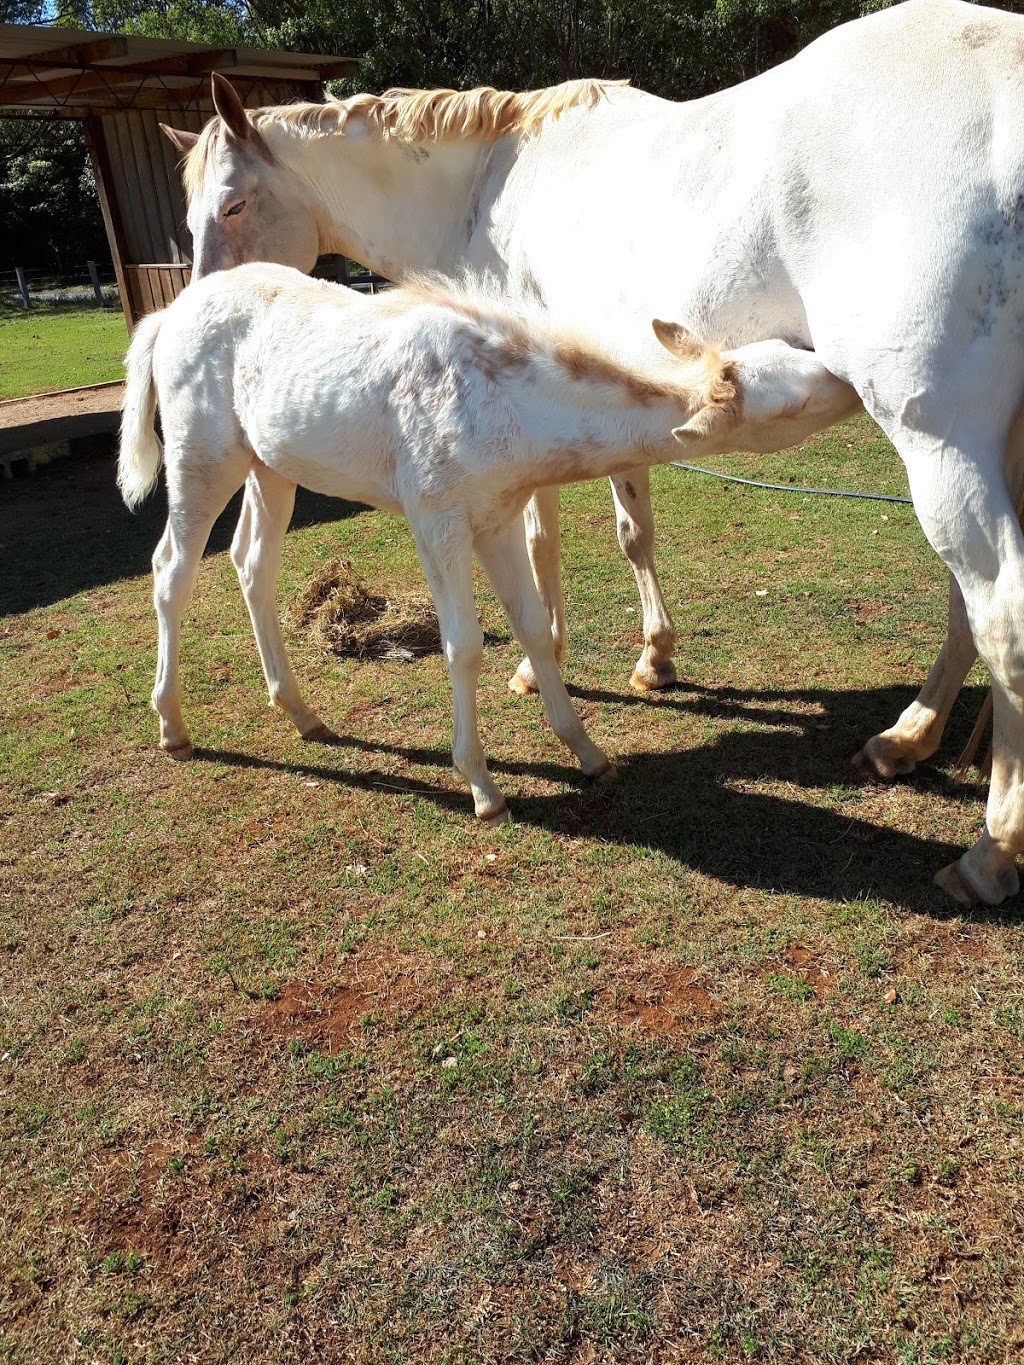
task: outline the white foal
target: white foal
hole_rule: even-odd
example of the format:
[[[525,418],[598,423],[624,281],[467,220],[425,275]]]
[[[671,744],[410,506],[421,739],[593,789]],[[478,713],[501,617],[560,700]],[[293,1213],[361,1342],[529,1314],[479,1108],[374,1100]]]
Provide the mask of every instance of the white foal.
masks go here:
[[[137,328],[128,356],[118,481],[127,505],[134,507],[153,487],[163,458],[168,485],[169,521],[153,559],[160,648],[153,705],[160,717],[161,747],[176,757],[192,752],[180,704],[178,669],[180,621],[212,523],[250,475],[250,510],[260,530],[241,524],[232,551],[253,626],[270,695],[307,739],[330,734],[303,701],[284,647],[273,601],[280,551],[297,485],[373,505],[407,517],[436,607],[454,698],[454,763],[471,787],[477,816],[496,821],[506,814],[505,802],[487,769],[477,728],[476,692],[483,642],[472,594],[471,559],[475,550],[533,667],[551,726],[591,777],[607,773],[610,761],[584,732],[557,668],[548,618],[531,574],[521,514],[534,489],[671,459],[680,440],[696,453],[790,441],[792,424],[849,402],[849,391],[807,353],[770,341],[727,355],[701,348],[679,326],[655,323],[658,336],[679,362],[657,379],[623,367],[580,339],[547,325],[528,328],[518,316],[483,298],[442,293],[429,283],[369,299],[280,266],[251,265],[203,279]],[[163,453],[153,427],[158,401],[164,434]]]

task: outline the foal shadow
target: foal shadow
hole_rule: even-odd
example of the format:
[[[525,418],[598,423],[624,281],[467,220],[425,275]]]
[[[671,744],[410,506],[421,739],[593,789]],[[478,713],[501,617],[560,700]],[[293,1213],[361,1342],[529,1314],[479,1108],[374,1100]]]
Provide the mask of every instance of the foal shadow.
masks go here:
[[[838,901],[876,898],[940,918],[964,915],[931,884],[934,873],[966,849],[923,834],[886,828],[849,812],[857,780],[848,758],[866,736],[890,721],[914,695],[911,689],[890,688],[864,692],[750,691],[728,688],[687,688],[652,699],[577,689],[577,696],[618,705],[681,709],[700,715],[735,715],[755,724],[726,730],[707,745],[681,752],[624,752],[612,742],[618,777],[608,784],[590,784],[575,768],[559,762],[526,763],[490,758],[494,772],[554,781],[574,791],[512,799],[512,816],[515,821],[572,837],[588,836],[627,848],[664,852],[683,869],[701,872],[733,886]],[[404,747],[346,736],[333,738],[329,751],[311,745],[310,760],[293,764],[220,750],[196,750],[196,758],[243,767],[290,772],[348,789],[408,792],[471,822],[469,791],[444,789],[425,780],[385,771],[353,772],[332,757],[346,749],[393,756],[415,765],[449,767],[448,749]],[[916,786],[980,805],[983,783],[959,784],[927,764],[914,779]],[[984,689],[971,687],[961,700],[949,737],[949,752],[956,752],[968,732]],[[1012,911],[977,911],[976,918],[1015,922]],[[837,788],[834,804],[820,804],[822,789]],[[767,783],[784,790],[765,791]]]
[[[71,456],[40,469],[35,475],[6,484],[0,497],[0,557],[5,565],[0,585],[0,617],[50,605],[81,592],[150,572],[152,553],[164,529],[167,515],[166,491],[162,479],[154,493],[134,514],[126,509],[117,490],[113,447],[108,437],[93,447],[90,453]],[[358,504],[298,490],[292,528],[342,520],[365,510]],[[242,493],[234,496],[211,531],[206,554],[221,552],[229,547],[239,515]]]

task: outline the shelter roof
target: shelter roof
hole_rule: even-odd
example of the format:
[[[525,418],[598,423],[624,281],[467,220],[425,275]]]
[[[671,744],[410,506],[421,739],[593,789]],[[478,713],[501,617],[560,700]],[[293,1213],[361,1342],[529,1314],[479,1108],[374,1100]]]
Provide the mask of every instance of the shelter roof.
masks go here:
[[[76,116],[119,109],[208,107],[210,71],[219,70],[242,85],[281,86],[299,91],[305,85],[352,74],[359,64],[356,58],[213,45],[93,31],[0,24],[0,111],[50,112]]]

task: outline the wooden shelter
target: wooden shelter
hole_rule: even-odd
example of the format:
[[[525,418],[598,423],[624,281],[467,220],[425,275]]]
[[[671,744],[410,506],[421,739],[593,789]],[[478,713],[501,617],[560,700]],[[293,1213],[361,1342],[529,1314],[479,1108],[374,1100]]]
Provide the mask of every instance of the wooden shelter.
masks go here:
[[[247,107],[322,98],[324,80],[352,74],[359,59],[243,48],[229,48],[160,39],[53,28],[0,24],[0,117],[70,118],[83,121],[122,304],[129,331],[139,317],[170,302],[189,280],[192,247],[185,221],[185,207],[174,150],[157,125],[162,122],[197,132],[213,113],[209,75],[216,70],[229,77]]]

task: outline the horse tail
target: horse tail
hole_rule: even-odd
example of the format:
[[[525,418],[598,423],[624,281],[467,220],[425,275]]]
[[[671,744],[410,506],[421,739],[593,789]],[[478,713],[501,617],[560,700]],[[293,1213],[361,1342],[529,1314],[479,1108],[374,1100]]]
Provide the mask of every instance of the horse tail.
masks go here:
[[[133,511],[152,490],[156,482],[163,457],[162,446],[155,429],[157,398],[153,375],[153,352],[163,319],[162,312],[145,317],[138,323],[126,357],[126,383],[123,401],[117,479],[118,487],[127,506]]]

